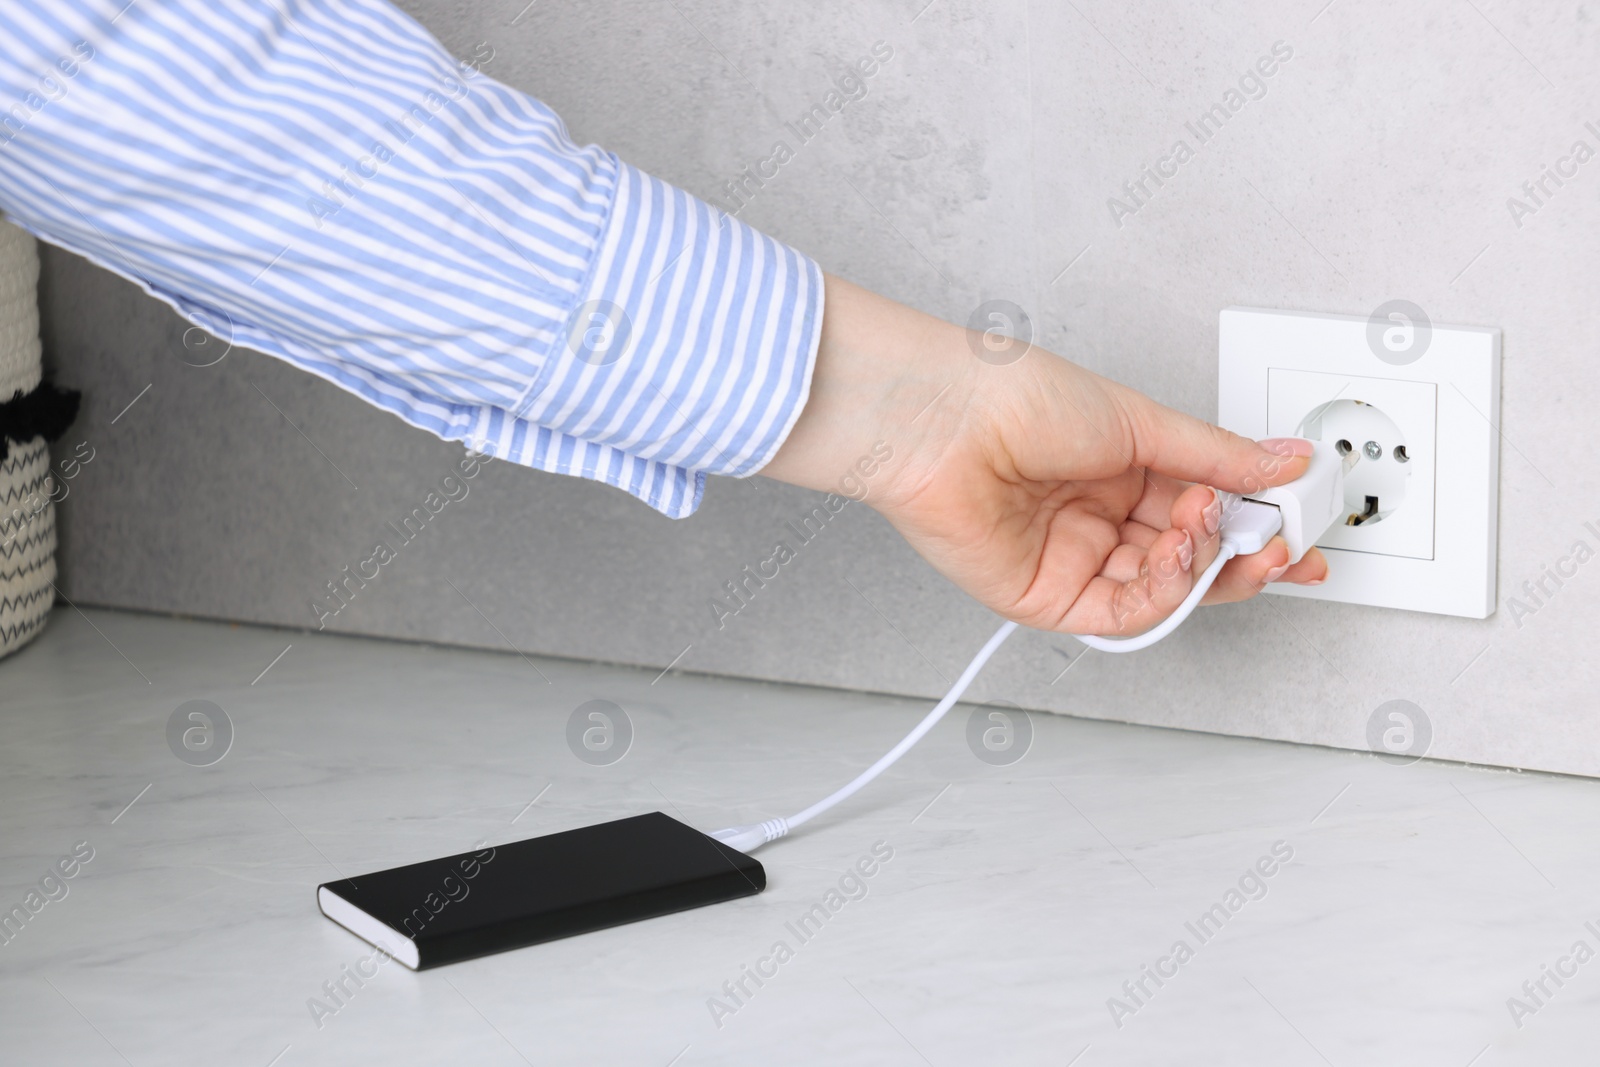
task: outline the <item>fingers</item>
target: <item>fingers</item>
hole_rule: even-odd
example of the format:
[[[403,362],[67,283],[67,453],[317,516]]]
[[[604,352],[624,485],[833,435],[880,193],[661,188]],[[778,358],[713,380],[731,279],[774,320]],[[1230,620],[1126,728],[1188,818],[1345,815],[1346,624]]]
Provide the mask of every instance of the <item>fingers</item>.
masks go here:
[[[1282,537],[1275,536],[1261,552],[1231,560],[1224,566],[1216,581],[1203,599],[1202,604],[1232,603],[1252,598],[1271,582],[1285,582],[1301,584],[1316,584],[1326,579],[1328,572],[1328,563],[1319,549],[1312,547],[1301,560],[1292,565],[1288,565],[1289,549]]]
[[[1121,389],[1116,395],[1126,412],[1134,439],[1133,465],[1192,482],[1198,482],[1236,493],[1251,493],[1293,480],[1305,471],[1312,448],[1310,443],[1297,438],[1274,439],[1258,443],[1174,410],[1132,390]]]
[[[1220,549],[1220,527],[1222,516],[1222,503],[1215,490],[1203,485],[1194,485],[1183,491],[1173,503],[1170,514],[1170,521],[1173,526],[1185,530],[1191,537],[1195,546],[1194,573],[1198,575],[1210,566]]]
[[[1140,545],[1125,542],[1112,551],[1099,575],[1119,583],[1131,581],[1139,576],[1148,556],[1148,544]],[[1150,541],[1154,540],[1155,532],[1151,531]]]
[[[1125,575],[1129,545],[1118,546],[1123,558],[1114,553],[1107,566],[1115,566],[1118,572],[1104,574],[1121,583],[1112,593],[1110,608],[1115,629],[1104,633],[1136,634],[1156,625],[1177,609],[1193,588],[1194,578],[1208,568],[1219,552],[1222,505],[1214,489],[1196,484],[1185,489],[1173,502],[1168,517],[1170,528],[1156,535],[1145,550],[1144,559],[1136,573]]]
[[[1140,473],[1143,481],[1140,497],[1129,514],[1129,518],[1158,530],[1164,529],[1171,525],[1171,511],[1178,498],[1193,483],[1143,469]]]
[[[1157,476],[1163,484],[1160,492],[1146,491],[1129,521],[1123,523],[1119,530],[1120,542],[1108,558],[1100,573],[1119,582],[1129,581],[1137,576],[1158,536],[1165,530],[1175,528],[1189,533],[1195,552],[1193,569],[1198,573],[1211,563],[1219,547],[1218,529],[1223,505],[1214,491],[1204,486],[1186,486],[1171,479]],[[1153,499],[1157,497],[1165,498],[1165,503],[1159,515],[1154,513]]]
[[[1196,484],[1179,490],[1183,484],[1162,475],[1152,475],[1144,496],[1134,510],[1135,520],[1122,524],[1122,543],[1112,555],[1101,574],[1120,582],[1134,580],[1159,527],[1154,509],[1167,503],[1170,526],[1188,531],[1196,548],[1192,570],[1197,576],[1210,566],[1220,548],[1221,502],[1213,490]],[[1313,547],[1296,565],[1288,566],[1288,548],[1281,537],[1276,537],[1263,552],[1229,561],[1201,603],[1209,604],[1235,602],[1252,597],[1270,582],[1316,584],[1326,579],[1329,565],[1321,552]]]
[[[1213,490],[1203,486],[1191,486],[1173,503],[1170,528],[1158,532],[1140,523],[1126,522],[1120,531],[1121,541],[1107,556],[1102,570],[1083,591],[1058,627],[1064,631],[1123,637],[1144,632],[1168,617],[1190,593],[1196,577],[1211,565],[1220,549],[1221,503]],[[1315,584],[1325,579],[1329,568],[1321,552],[1313,547],[1299,563],[1289,565],[1289,547],[1281,537],[1274,537],[1261,552],[1228,561],[1201,603],[1206,604],[1236,602],[1255,596],[1271,581]]]
[[[1156,538],[1163,529],[1176,528],[1189,532],[1195,548],[1194,572],[1198,573],[1210,565],[1220,547],[1219,529],[1222,516],[1222,503],[1214,491],[1205,486],[1189,486],[1173,496],[1157,525],[1148,525],[1142,521],[1126,521],[1120,529],[1121,542],[1108,559],[1100,574],[1118,581],[1127,581],[1136,576]]]
[[[1119,532],[1121,542],[1108,553],[1101,570],[1072,605],[1061,625],[1069,632],[1130,635],[1149,629],[1171,614],[1191,592],[1194,575],[1215,558],[1218,550],[1217,529],[1221,508],[1214,490],[1193,485],[1179,495],[1167,517],[1168,528],[1158,531],[1140,522],[1125,522]]]
[[[1195,558],[1195,543],[1190,533],[1180,526],[1160,532],[1150,546],[1137,574],[1107,590],[1104,608],[1109,617],[1096,632],[1105,634],[1130,635],[1142,632],[1159,623],[1180,605],[1192,587]],[[1110,580],[1097,577],[1096,582]]]

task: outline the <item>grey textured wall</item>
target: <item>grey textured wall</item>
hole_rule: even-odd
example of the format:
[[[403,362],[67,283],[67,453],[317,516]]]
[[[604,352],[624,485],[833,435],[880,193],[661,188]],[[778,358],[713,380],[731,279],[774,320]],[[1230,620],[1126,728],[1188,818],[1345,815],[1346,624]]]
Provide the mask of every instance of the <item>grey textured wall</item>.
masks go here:
[[[980,683],[979,695],[1078,714],[1362,748],[1368,716],[1383,700],[1412,699],[1432,720],[1435,756],[1600,775],[1600,716],[1595,716],[1598,563],[1583,569],[1537,612],[1514,620],[1504,602],[1600,520],[1594,426],[1600,160],[1589,162],[1517,224],[1506,202],[1579,140],[1600,148],[1596,21],[1580,2],[1226,0],[1212,5],[1002,0],[783,3],[771,0],[595,0],[582,4],[408,0],[405,5],[460,55],[492,47],[487,73],[545,98],[574,131],[707,198],[786,135],[782,124],[824,97],[836,75],[882,39],[895,53],[866,91],[780,171],[741,216],[816,256],[829,270],[960,322],[983,298],[1006,297],[1027,307],[1049,347],[1198,415],[1214,414],[1217,310],[1235,304],[1362,314],[1395,297],[1416,301],[1437,321],[1502,327],[1505,349],[1499,614],[1480,622],[1283,599],[1218,609],[1136,660],[1092,654],[1063,677],[1076,643],[1033,633],[1014,639]],[[994,622],[920,562],[873,512],[854,504],[721,631],[707,600],[815,499],[764,480],[712,483],[701,514],[677,524],[598,486],[493,464],[332,625],[340,630],[916,694],[941,692]],[[197,368],[180,319],[98,268],[53,250],[46,256],[43,298],[49,359],[89,400],[75,437],[96,449],[62,509],[66,590],[77,600],[297,626],[316,623],[309,601],[454,466],[460,453],[289,367],[245,351]],[[1216,138],[1198,146],[1183,128],[1281,40],[1294,54]],[[1120,227],[1106,201],[1183,136],[1196,156]]]

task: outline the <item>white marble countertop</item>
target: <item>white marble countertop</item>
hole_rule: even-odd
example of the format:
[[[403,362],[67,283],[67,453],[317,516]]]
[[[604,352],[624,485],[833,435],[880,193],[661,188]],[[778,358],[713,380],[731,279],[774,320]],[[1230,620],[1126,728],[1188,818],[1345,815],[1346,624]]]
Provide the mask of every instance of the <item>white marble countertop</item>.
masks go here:
[[[884,778],[850,804],[760,853],[771,883],[761,896],[421,973],[390,964],[334,1002],[323,989],[368,955],[366,945],[318,914],[313,886],[336,877],[656,809],[705,829],[786,813],[812,801],[887,749],[926,709],[920,703],[872,696],[116,613],[59,610],[43,638],[0,666],[0,908],[25,905],[41,882],[52,893],[0,950],[0,1061],[9,1064],[641,1064],[1046,1064],[1499,1065],[1591,1062],[1600,1027],[1600,855],[1600,782],[1423,763],[1397,767],[1373,756],[1043,716],[1021,761],[993,767],[969,750],[962,707]],[[632,747],[609,766],[581,762],[565,741],[572,710],[592,699],[615,701],[632,720]],[[168,745],[168,719],[189,700],[213,701],[234,725],[231,748],[210,767],[183,762]],[[787,928],[878,843],[893,856],[803,944]],[[784,940],[793,954],[734,1001],[725,990]],[[75,848],[93,853],[66,881],[45,878]],[[1202,939],[1191,926],[1217,903],[1226,917]],[[1172,973],[1157,986],[1145,965]]]

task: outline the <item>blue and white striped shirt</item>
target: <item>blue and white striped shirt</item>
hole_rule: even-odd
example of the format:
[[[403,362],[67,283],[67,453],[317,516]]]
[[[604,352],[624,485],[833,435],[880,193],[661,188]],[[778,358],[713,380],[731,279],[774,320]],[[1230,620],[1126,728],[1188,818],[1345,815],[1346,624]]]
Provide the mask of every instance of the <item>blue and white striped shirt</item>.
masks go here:
[[[593,478],[624,489],[674,518],[696,509],[707,473],[744,476],[759,470],[779,448],[807,397],[822,315],[822,273],[809,258],[594,146],[578,147],[550,108],[449,56],[425,30],[384,0],[6,0],[0,8],[0,207],[10,220],[131,280],[213,334],[294,363],[439,436],[536,469]]]

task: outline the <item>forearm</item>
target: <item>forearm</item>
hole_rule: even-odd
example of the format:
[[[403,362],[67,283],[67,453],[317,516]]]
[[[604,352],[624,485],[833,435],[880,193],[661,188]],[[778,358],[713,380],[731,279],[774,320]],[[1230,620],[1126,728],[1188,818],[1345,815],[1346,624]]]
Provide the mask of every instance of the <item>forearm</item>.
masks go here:
[[[826,296],[821,335],[808,400],[780,450],[760,472],[767,477],[816,490],[836,491],[841,480],[888,450],[892,455],[871,478],[867,498],[877,504],[904,492],[911,460],[938,448],[955,433],[975,393],[983,365],[972,355],[967,331],[831,275],[825,275]]]
[[[574,145],[560,119],[543,103],[479,70],[493,52],[460,63],[388,0],[335,0],[276,7],[197,0],[54,0],[0,4],[0,99],[23,100],[0,121],[0,210],[33,233],[122,274],[230,347],[234,343],[286,360],[432,433],[517,464],[605,481],[677,519],[694,512],[708,474],[746,476],[770,459],[797,414],[820,325],[821,269],[798,252],[595,146]]]

